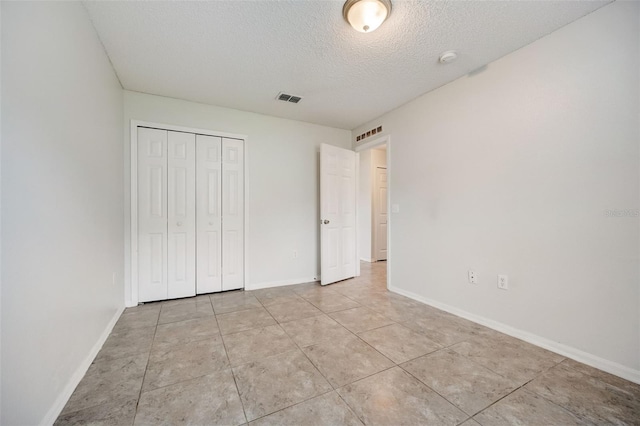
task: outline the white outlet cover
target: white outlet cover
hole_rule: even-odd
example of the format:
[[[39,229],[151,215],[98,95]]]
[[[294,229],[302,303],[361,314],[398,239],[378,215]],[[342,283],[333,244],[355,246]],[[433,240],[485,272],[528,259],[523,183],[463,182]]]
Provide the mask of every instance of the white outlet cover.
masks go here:
[[[398,213],[400,212],[400,208],[399,204],[392,204],[391,208],[391,212],[394,213]]]

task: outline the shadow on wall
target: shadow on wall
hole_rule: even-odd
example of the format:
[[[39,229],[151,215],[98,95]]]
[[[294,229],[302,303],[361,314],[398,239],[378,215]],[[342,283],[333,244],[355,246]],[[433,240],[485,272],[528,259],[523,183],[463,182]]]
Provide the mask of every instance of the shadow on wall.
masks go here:
[[[489,67],[488,65],[484,65],[471,71],[466,75],[469,77],[473,77],[481,74],[486,71]]]

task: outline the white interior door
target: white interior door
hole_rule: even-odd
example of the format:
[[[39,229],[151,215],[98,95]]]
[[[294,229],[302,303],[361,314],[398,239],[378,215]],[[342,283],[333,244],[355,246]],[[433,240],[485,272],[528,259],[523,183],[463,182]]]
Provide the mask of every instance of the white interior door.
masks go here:
[[[235,139],[223,138],[222,143],[222,272],[222,291],[244,288],[244,141]]]
[[[375,190],[373,200],[374,204],[375,244],[375,259],[379,261],[387,259],[387,223],[388,219],[387,204],[387,172],[386,168],[378,167],[376,169],[375,184]]]
[[[196,165],[197,181],[196,187],[197,207],[196,215],[197,227],[197,293],[199,294],[222,291],[222,240],[221,236],[222,226],[221,206],[222,202],[221,196],[222,182],[221,176],[222,170],[222,139],[219,137],[196,135],[197,161]]]
[[[321,143],[320,175],[321,261],[321,284],[324,285],[356,276],[357,270],[356,221],[356,174],[357,154],[352,151]]]
[[[195,231],[196,227],[195,196],[195,135],[190,133],[168,131],[168,138],[168,252],[167,263],[168,283],[168,299],[194,296],[196,293],[196,252]]]
[[[167,289],[167,166],[167,131],[139,127],[138,132],[138,200],[138,273],[139,301],[143,302],[166,299],[168,294]]]

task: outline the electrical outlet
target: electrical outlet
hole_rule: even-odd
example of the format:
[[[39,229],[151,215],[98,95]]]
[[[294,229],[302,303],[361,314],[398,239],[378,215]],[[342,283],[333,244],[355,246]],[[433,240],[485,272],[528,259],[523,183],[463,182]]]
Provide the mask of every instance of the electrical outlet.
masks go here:
[[[498,276],[497,284],[498,288],[505,290],[508,290],[508,275],[500,274]]]
[[[477,284],[477,275],[475,271],[473,270],[468,270],[468,279],[469,283],[473,284]]]
[[[297,250],[293,250],[293,257],[295,260],[298,256],[298,252]]]

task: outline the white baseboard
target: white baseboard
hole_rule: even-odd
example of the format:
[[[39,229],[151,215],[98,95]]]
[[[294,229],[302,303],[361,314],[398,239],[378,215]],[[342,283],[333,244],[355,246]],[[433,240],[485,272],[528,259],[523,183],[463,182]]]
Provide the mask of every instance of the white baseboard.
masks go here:
[[[84,376],[108,337],[120,316],[124,310],[124,307],[118,309],[103,331],[98,340],[91,349],[89,353],[84,360],[78,367],[59,396],[40,423],[42,425],[52,425],[60,414],[71,396],[73,392]]]
[[[369,258],[367,258],[361,257],[360,260],[363,261],[370,263],[373,263],[374,261],[373,259]]]
[[[479,324],[527,342],[604,371],[635,383],[640,384],[640,370],[636,370],[618,363],[602,358],[579,349],[556,342],[545,338],[478,315],[473,314],[455,307],[433,300],[426,298],[412,292],[401,289],[394,286],[389,286],[389,290],[396,293],[445,311]]]
[[[306,283],[320,281],[320,275],[316,275],[318,276],[286,280],[267,282],[248,284],[244,287],[246,291],[262,289],[267,288],[284,286],[291,285]]]

